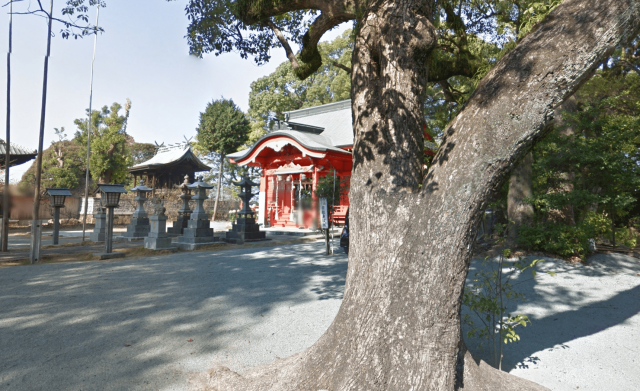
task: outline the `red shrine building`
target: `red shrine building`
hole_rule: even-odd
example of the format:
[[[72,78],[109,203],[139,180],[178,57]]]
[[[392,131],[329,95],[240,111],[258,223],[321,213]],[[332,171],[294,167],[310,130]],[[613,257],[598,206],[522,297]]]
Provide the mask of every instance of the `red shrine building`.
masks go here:
[[[317,201],[314,192],[320,178],[329,175],[342,178],[350,176],[352,168],[352,158],[353,138],[351,100],[327,104],[285,113],[285,121],[279,123],[274,130],[263,137],[250,148],[227,156],[234,163],[262,168],[259,197],[258,223],[266,226],[311,228],[318,224]],[[343,222],[349,204],[348,197],[344,196],[335,211],[333,218],[334,222]]]

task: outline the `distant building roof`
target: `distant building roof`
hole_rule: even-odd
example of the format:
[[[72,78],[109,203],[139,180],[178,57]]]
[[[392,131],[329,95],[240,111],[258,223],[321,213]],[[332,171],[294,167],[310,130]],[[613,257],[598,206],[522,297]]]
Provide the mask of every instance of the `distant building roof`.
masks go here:
[[[37,150],[31,150],[19,145],[14,143],[10,143],[10,167],[21,164],[33,159],[37,156]],[[4,168],[5,166],[6,148],[6,144],[4,140],[0,138],[0,166]]]
[[[195,172],[202,171],[209,171],[211,168],[200,161],[198,157],[194,154],[192,149],[189,144],[184,143],[171,146],[163,147],[159,148],[153,158],[144,162],[135,165],[129,168],[129,172],[148,171],[154,171],[177,166],[191,166]]]
[[[284,113],[288,116],[288,122],[299,124],[310,125],[315,127],[324,128],[324,131],[320,135],[329,139],[333,147],[343,147],[352,146],[354,137],[353,133],[351,104],[351,100],[345,100],[343,101],[292,111]]]
[[[271,132],[264,136],[251,148],[228,155],[228,157],[236,161],[241,160],[251,154],[256,146],[266,139],[281,136],[290,137],[309,150],[320,151],[334,151],[344,153],[350,153],[341,148],[353,146],[353,135],[351,105],[351,100],[342,101],[293,111],[285,112],[285,121],[279,123],[275,131]]]

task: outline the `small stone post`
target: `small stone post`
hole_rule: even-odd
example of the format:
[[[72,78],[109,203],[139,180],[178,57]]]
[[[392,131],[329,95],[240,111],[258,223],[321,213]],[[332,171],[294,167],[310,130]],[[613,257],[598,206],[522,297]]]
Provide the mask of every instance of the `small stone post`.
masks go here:
[[[182,199],[183,203],[182,207],[178,210],[178,215],[177,220],[173,223],[173,227],[167,229],[168,234],[171,236],[179,236],[183,235],[185,227],[187,228],[189,219],[192,212],[189,206],[189,201],[192,197],[191,195],[191,191],[188,186],[189,186],[189,176],[185,175],[183,183],[179,185],[175,185],[175,187],[181,189],[182,193],[180,197]]]
[[[106,236],[107,232],[107,215],[105,210],[100,204],[96,209],[96,213],[93,215],[95,224],[93,232],[91,233],[89,237],[92,242],[101,242],[105,241]]]

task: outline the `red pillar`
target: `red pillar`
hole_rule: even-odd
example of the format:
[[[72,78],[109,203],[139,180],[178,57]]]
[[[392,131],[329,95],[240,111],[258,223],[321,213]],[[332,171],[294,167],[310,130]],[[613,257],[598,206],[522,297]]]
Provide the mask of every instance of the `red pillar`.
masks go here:
[[[315,226],[312,228],[319,228],[318,200],[316,193],[318,182],[318,169],[315,165],[313,170],[312,189],[312,220]]]

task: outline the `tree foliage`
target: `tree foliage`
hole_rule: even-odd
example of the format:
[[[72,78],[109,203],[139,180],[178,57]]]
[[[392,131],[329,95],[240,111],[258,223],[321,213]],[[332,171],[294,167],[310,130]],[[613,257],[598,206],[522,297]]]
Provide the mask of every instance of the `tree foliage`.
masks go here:
[[[91,141],[90,172],[93,180],[102,183],[124,183],[128,174],[127,168],[131,165],[132,161],[127,149],[128,138],[126,128],[131,106],[131,102],[127,100],[124,107],[125,111],[124,115],[119,114],[123,106],[115,102],[109,107],[105,106],[100,110],[94,110],[91,114]],[[87,130],[87,119],[76,119],[74,122],[78,128],[74,141],[82,145],[86,154]]]
[[[233,101],[222,98],[222,99],[211,101],[207,106],[204,112],[200,112],[200,120],[196,137],[197,143],[196,147],[201,151],[207,153],[217,153],[222,155],[226,155],[234,152],[246,142],[250,128],[249,123],[245,115]]]
[[[350,74],[339,66],[351,69],[351,57],[353,49],[353,43],[352,30],[347,30],[339,37],[330,42],[319,43],[319,48],[323,61],[323,66],[317,71],[302,81],[296,75],[290,62],[284,62],[271,74],[255,81],[251,85],[251,91],[249,97],[249,114],[252,129],[249,144],[254,142],[272,128],[276,120],[284,120],[284,112],[349,99],[351,87]]]
[[[534,147],[534,196],[530,201],[535,209],[537,222],[534,226],[524,229],[524,235],[520,241],[523,246],[556,253],[567,257],[576,256],[582,257],[589,252],[588,239],[603,236],[610,240],[613,227],[624,230],[634,216],[632,212],[637,204],[640,186],[640,75],[629,67],[620,69],[616,54],[608,62],[608,70],[601,70],[575,94],[579,109],[574,113],[565,113],[562,127],[557,128]]]
[[[68,188],[74,191],[78,191],[84,185],[85,161],[81,156],[82,152],[80,146],[72,140],[67,140],[64,128],[54,129],[58,139],[51,144],[48,148],[43,151],[43,159],[41,180],[43,188]],[[20,191],[24,193],[31,193],[35,182],[35,164],[32,164],[30,168],[24,173],[19,184]]]

